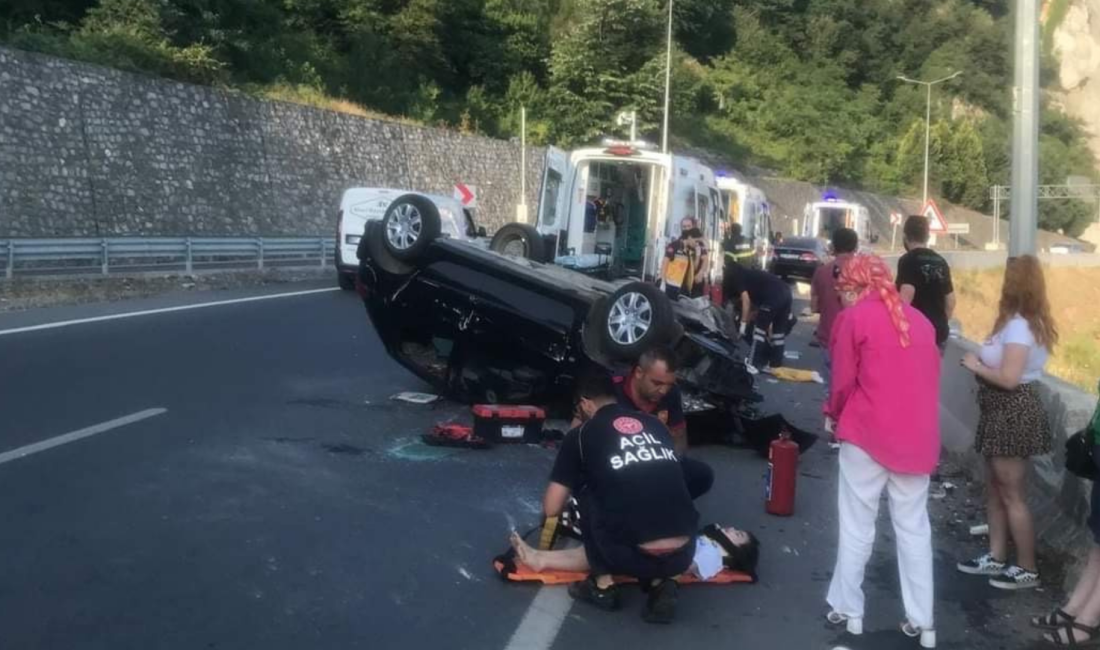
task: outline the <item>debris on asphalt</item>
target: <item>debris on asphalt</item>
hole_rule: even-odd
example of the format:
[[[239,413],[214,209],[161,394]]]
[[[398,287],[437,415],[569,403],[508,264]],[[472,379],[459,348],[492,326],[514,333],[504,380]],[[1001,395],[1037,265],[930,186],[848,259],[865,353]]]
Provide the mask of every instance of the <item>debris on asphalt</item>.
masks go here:
[[[789,360],[801,360],[801,353],[797,351],[787,351],[784,353],[784,357]]]
[[[474,434],[473,428],[468,426],[450,423],[436,425],[430,433],[422,434],[421,439],[425,444],[438,447],[454,447],[474,449],[487,449],[491,447],[490,442]]]
[[[988,535],[989,531],[989,527],[988,524],[981,524],[979,525],[971,526],[969,530],[971,536],[981,536]]]
[[[402,392],[392,396],[391,399],[408,403],[423,405],[433,403],[441,399],[438,395],[416,392]]]

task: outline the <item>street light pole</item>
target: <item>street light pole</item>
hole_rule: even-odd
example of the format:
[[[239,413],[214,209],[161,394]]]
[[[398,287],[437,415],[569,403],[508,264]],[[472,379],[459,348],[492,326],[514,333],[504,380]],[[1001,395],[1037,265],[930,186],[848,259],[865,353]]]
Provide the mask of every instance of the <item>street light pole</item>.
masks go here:
[[[1039,63],[1039,17],[1038,0],[1019,0],[1016,5],[1014,120],[1010,209],[1009,255],[1035,254],[1037,233],[1039,96],[1038,91]]]
[[[923,186],[922,205],[927,204],[928,198],[929,173],[930,151],[930,140],[931,94],[932,84],[927,84],[926,88],[927,92],[926,107],[926,132],[924,152],[924,167]]]
[[[933,86],[953,79],[961,75],[962,71],[958,71],[949,76],[929,82],[912,79],[900,74],[897,79],[905,82],[926,86],[926,130],[924,160],[923,195],[923,202],[927,204],[929,192],[930,134],[931,104],[931,92]]]
[[[669,0],[666,52],[666,70],[663,123],[662,144],[662,152],[666,154],[669,152],[669,125],[671,70],[673,33],[673,6],[674,0]]]

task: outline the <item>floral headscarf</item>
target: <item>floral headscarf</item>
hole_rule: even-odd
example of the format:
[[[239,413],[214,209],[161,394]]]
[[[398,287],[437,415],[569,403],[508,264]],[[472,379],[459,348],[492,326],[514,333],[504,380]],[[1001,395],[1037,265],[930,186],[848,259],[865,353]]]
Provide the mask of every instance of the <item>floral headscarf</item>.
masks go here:
[[[843,264],[836,286],[838,291],[847,291],[856,292],[859,301],[873,291],[879,296],[889,311],[891,320],[899,334],[899,340],[903,348],[910,345],[909,323],[904,311],[902,300],[898,292],[890,269],[879,256],[868,254],[861,254],[853,256]]]

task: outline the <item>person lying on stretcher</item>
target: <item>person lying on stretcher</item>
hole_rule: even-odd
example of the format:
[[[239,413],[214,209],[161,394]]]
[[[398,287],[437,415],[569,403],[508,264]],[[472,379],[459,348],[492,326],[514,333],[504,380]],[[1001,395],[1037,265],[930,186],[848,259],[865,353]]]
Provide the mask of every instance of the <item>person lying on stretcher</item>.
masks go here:
[[[747,574],[754,577],[759,555],[759,541],[751,533],[731,527],[722,528],[716,524],[711,524],[703,529],[694,539],[695,549],[693,560],[686,572],[701,581],[711,580],[724,569]],[[510,546],[514,549],[517,560],[535,572],[555,571],[587,573],[591,568],[582,546],[557,550],[539,550],[532,547],[514,530],[509,537]]]

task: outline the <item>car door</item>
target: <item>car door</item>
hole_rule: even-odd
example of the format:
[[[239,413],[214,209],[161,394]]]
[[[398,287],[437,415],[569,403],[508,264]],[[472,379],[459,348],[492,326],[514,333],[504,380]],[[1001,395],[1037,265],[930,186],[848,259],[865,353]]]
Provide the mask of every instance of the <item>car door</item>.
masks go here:
[[[566,151],[550,146],[547,150],[545,158],[544,172],[540,189],[536,229],[543,235],[557,236],[568,227],[568,209],[570,190],[568,186],[571,174],[569,155]]]

